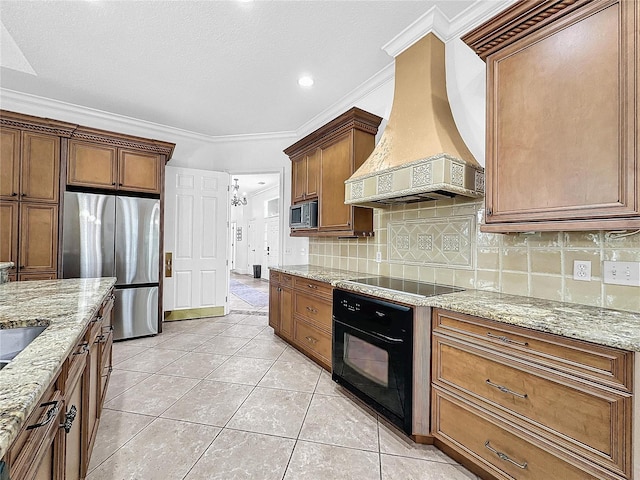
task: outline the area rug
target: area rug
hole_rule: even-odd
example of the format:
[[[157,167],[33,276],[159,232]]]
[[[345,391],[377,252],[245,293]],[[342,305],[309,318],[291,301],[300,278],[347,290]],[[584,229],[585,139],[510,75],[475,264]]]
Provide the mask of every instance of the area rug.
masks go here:
[[[231,278],[230,283],[230,292],[240,298],[244,301],[255,307],[261,308],[267,306],[268,306],[269,297],[268,293],[260,291]]]

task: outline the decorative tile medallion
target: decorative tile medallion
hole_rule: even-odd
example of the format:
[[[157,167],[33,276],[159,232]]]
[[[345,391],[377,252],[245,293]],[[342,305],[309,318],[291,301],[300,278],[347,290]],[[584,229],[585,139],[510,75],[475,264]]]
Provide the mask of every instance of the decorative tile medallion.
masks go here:
[[[463,186],[463,174],[464,168],[460,165],[452,162],[451,167],[451,180],[452,184],[460,186]]]
[[[433,235],[429,234],[418,234],[417,237],[417,248],[420,250],[426,250],[430,251],[433,250]]]
[[[351,184],[351,198],[353,199],[358,198],[362,198],[363,194],[364,186],[364,181],[358,181]]]
[[[429,163],[424,165],[418,165],[413,167],[412,178],[412,187],[417,187],[425,185],[428,185],[432,183],[432,165],[433,164]]]
[[[392,180],[393,174],[389,173],[387,174],[379,175],[378,178],[377,193],[380,194],[387,193],[392,191]]]
[[[455,234],[444,234],[443,237],[443,243],[442,250],[446,252],[458,252],[460,249],[460,239],[459,235]]]
[[[473,241],[476,230],[476,215],[461,215],[442,218],[425,218],[410,220],[392,220],[387,225],[387,244],[390,263],[421,265],[439,267],[449,267],[463,269],[472,269],[474,265]]]
[[[475,171],[475,190],[478,192],[484,193],[485,189],[485,179],[484,172]]]
[[[409,235],[398,235],[396,238],[396,247],[400,250],[408,250],[410,244]]]

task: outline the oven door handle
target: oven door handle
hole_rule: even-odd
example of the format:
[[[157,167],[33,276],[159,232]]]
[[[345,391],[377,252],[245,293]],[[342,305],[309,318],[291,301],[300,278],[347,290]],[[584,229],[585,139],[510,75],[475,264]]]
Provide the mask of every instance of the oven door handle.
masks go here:
[[[381,334],[377,332],[367,332],[352,325],[347,324],[334,318],[334,322],[338,323],[343,326],[347,328],[352,329],[361,333],[366,336],[369,336],[377,339],[383,342],[390,344],[397,344],[395,345],[401,344],[405,342],[405,340],[400,338],[401,339],[391,337]]]

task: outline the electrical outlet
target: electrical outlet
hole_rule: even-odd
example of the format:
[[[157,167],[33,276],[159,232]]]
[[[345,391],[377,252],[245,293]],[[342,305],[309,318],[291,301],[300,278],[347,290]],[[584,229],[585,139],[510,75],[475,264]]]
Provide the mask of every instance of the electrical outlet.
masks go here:
[[[379,251],[377,251],[375,260],[377,263],[381,263],[382,259],[382,253]]]
[[[591,261],[585,261],[575,260],[573,270],[573,279],[580,281],[591,281]]]
[[[640,262],[622,262],[604,261],[604,284],[611,284],[633,286],[640,286]]]

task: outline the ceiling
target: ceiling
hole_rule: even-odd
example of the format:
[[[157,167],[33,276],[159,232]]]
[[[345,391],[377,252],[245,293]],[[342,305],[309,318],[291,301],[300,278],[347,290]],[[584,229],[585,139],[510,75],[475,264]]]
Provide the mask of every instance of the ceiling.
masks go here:
[[[463,0],[418,1],[236,1],[91,1],[1,0],[0,8],[2,34],[0,46],[0,87],[211,136],[223,136],[293,131],[353,91],[393,61],[381,48],[435,5],[451,20],[476,2]],[[303,73],[312,75],[316,85],[306,89],[298,86],[297,79]]]
[[[268,174],[232,174],[229,178],[232,186],[236,177],[238,180],[239,187],[239,192],[241,195],[245,193],[249,196],[279,185],[280,175],[276,173]]]

